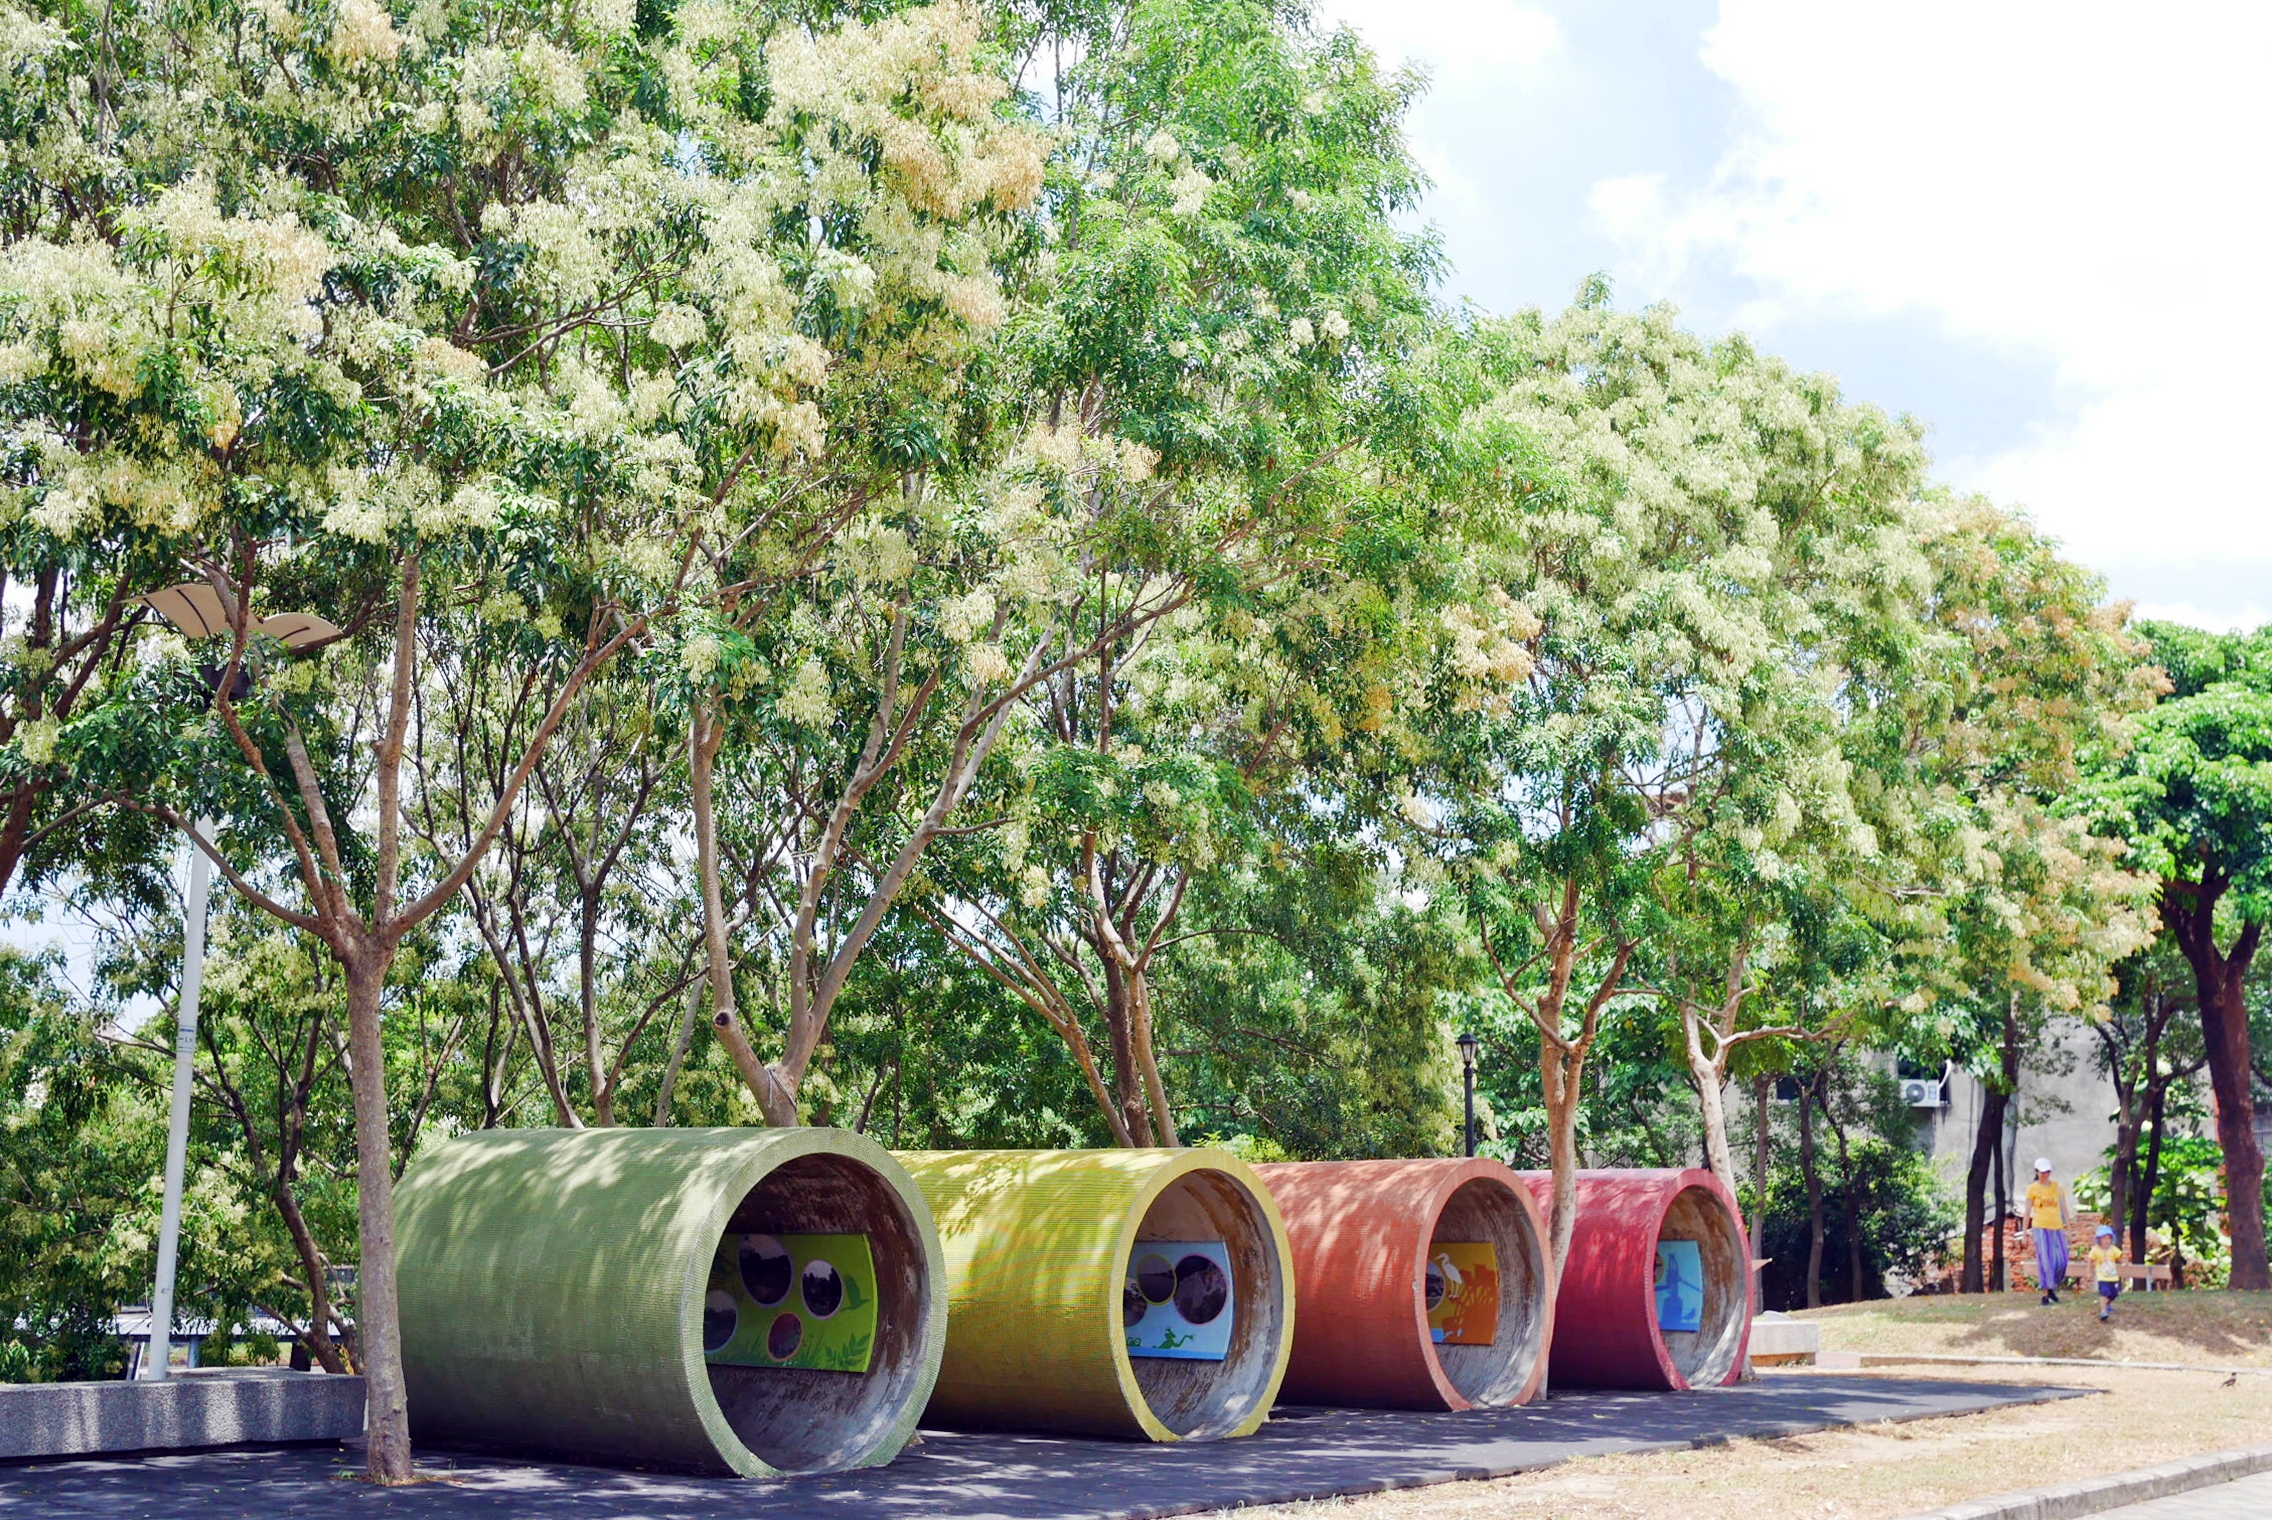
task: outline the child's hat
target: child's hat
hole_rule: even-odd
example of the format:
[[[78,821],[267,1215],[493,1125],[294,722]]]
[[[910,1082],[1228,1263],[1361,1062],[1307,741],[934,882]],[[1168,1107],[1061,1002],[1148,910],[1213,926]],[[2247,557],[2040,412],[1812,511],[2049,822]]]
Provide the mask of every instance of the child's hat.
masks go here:
[[[2050,1172],[2053,1168],[2052,1163],[2048,1157],[2038,1157],[2035,1162],[2035,1170],[2039,1172]]]
[[[2095,1233],[2096,1237],[2112,1239],[2116,1235],[2111,1226],[2103,1225],[2098,1226]]]

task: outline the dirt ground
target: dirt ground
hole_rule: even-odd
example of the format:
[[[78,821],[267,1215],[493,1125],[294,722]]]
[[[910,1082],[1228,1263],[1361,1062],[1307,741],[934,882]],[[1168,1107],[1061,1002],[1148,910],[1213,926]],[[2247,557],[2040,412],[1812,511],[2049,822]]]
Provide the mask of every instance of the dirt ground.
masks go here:
[[[1887,1520],[1990,1494],[2146,1466],[2173,1458],[2272,1441],[2272,1377],[2238,1377],[2231,1387],[2218,1375],[2112,1369],[1998,1367],[1980,1379],[2104,1389],[2103,1395],[1959,1417],[1867,1426],[1794,1438],[1743,1442],[1702,1450],[1582,1460],[1512,1478],[1233,1512],[1242,1520],[1589,1520],[1692,1520],[1698,1516],[1741,1516],[1745,1520]],[[1945,1378],[1970,1374],[1938,1367],[1874,1370],[1871,1375]]]
[[[2034,1294],[1946,1296],[1874,1301],[1804,1312],[1795,1317],[1821,1324],[1824,1350],[1936,1352],[2066,1357],[2272,1367],[2272,1294],[2188,1291],[2125,1294],[2110,1325],[2097,1322],[2095,1300],[2070,1292],[2059,1306],[2042,1307]]]

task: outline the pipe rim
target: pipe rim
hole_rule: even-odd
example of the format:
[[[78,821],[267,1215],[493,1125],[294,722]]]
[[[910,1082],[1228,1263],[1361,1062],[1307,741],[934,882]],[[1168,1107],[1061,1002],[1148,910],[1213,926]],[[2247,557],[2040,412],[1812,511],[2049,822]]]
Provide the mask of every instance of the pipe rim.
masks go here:
[[[1511,1167],[1487,1157],[1466,1157],[1433,1173],[1433,1187],[1426,1206],[1428,1226],[1418,1241],[1409,1276],[1413,1283],[1414,1329],[1423,1350],[1424,1365],[1449,1410],[1464,1411],[1479,1407],[1450,1380],[1427,1323],[1424,1278],[1429,1249],[1453,1195],[1473,1183],[1492,1183],[1511,1195],[1530,1232],[1534,1268],[1545,1287],[1539,1307],[1539,1327],[1521,1388],[1514,1396],[1481,1407],[1518,1407],[1534,1400],[1543,1386],[1553,1338],[1556,1288],[1553,1277],[1549,1232],[1533,1194]]]
[[[920,1357],[897,1417],[868,1449],[836,1471],[878,1465],[891,1461],[915,1433],[938,1376],[945,1344],[946,1304],[944,1254],[933,1215],[916,1181],[887,1149],[857,1132],[819,1127],[754,1131],[763,1141],[713,1191],[697,1239],[709,1241],[711,1251],[746,1195],[781,1166],[808,1156],[832,1156],[862,1164],[878,1174],[907,1210],[922,1258],[926,1286]],[[702,1319],[711,1263],[711,1255],[698,1251],[686,1259],[680,1294],[680,1370],[696,1415],[722,1460],[741,1477],[780,1478],[805,1475],[825,1469],[778,1468],[758,1457],[733,1428],[712,1390],[702,1343]]]
[[[1097,1323],[1107,1340],[1114,1377],[1128,1411],[1151,1440],[1164,1443],[1192,1440],[1232,1439],[1252,1434],[1266,1421],[1282,1384],[1291,1353],[1296,1309],[1292,1257],[1284,1220],[1261,1177],[1230,1152],[1212,1146],[1160,1152],[1164,1160],[1144,1177],[1115,1235],[1110,1267],[1112,1291],[1103,1296]],[[1150,1209],[1172,1184],[1199,1172],[1218,1172],[1239,1189],[1263,1219],[1262,1237],[1276,1258],[1275,1277],[1280,1329],[1268,1369],[1257,1392],[1253,1409],[1232,1426],[1198,1435],[1174,1432],[1152,1409],[1138,1381],[1119,1320],[1119,1282]]]

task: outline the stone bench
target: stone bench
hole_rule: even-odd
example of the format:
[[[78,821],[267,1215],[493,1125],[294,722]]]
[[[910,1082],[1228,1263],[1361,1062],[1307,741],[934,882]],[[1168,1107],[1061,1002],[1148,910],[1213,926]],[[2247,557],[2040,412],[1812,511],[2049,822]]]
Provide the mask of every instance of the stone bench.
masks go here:
[[[148,1451],[176,1451],[218,1446],[338,1441],[362,1434],[366,1390],[362,1378],[263,1367],[180,1370],[164,1381],[107,1381],[0,1385],[0,1461]]]
[[[1750,1326],[1749,1357],[1754,1366],[1815,1363],[1821,1349],[1821,1327],[1817,1323],[1792,1319],[1779,1313],[1768,1311],[1755,1316]]]

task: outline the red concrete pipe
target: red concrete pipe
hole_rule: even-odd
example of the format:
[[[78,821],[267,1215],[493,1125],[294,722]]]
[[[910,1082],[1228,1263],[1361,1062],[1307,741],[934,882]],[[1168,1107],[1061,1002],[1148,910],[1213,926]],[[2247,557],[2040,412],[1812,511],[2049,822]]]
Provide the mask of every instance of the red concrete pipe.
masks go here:
[[[1454,1410],[1524,1404],[1540,1391],[1554,1315],[1543,1218],[1519,1176],[1497,1161],[1478,1158],[1270,1164],[1257,1167],[1284,1217],[1294,1264],[1296,1299],[1293,1344],[1280,1399],[1289,1403]],[[1430,1270],[1481,1315],[1475,1323],[1453,1320],[1447,1343],[1437,1344],[1430,1320]],[[1489,1309],[1480,1263],[1495,1277],[1496,1310]],[[1485,1243],[1490,1253],[1446,1252],[1446,1245]]]
[[[1723,1181],[1706,1169],[1586,1170],[1577,1174],[1575,1230],[1557,1296],[1550,1379],[1557,1386],[1674,1390],[1733,1383],[1741,1378],[1752,1310],[1750,1254],[1737,1202]],[[1696,1330],[1664,1329],[1659,1322],[1657,1284],[1660,1241],[1695,1241],[1702,1274],[1702,1303]],[[1548,1172],[1521,1173],[1542,1213],[1551,1218],[1553,1180]]]

